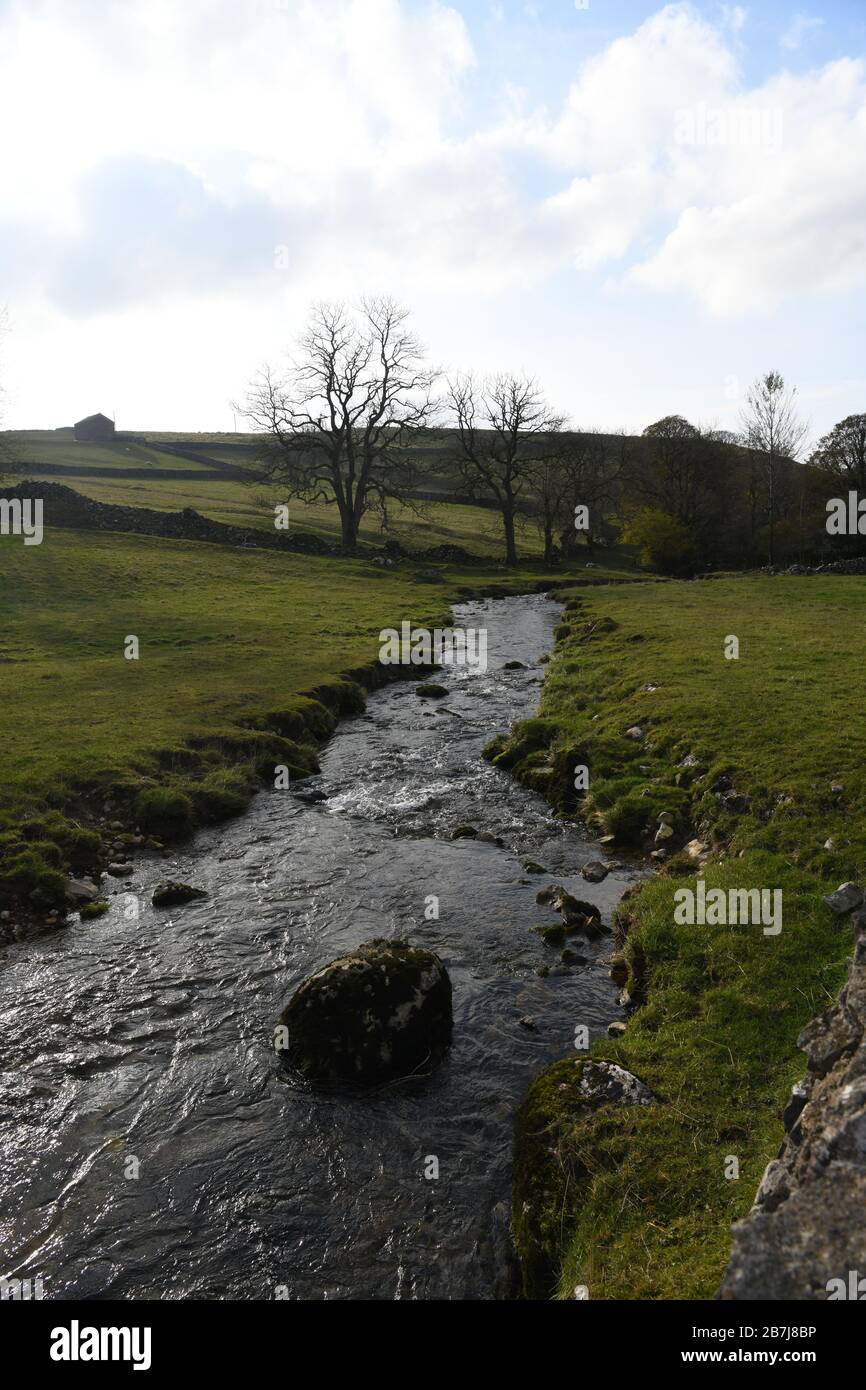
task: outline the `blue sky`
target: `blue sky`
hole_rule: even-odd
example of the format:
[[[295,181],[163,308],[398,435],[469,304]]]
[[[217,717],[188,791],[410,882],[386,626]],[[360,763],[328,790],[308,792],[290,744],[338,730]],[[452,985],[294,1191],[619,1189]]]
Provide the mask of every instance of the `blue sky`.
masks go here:
[[[263,362],[280,360],[314,300],[390,291],[408,305],[435,361],[446,367],[530,371],[577,426],[636,430],[674,410],[700,422],[735,427],[744,391],[756,373],[778,367],[796,387],[815,436],[847,413],[866,410],[866,373],[860,364],[866,287],[866,6],[856,0],[798,4],[647,3],[643,0],[463,0],[184,0],[0,0],[0,120],[16,134],[1,150],[0,295],[11,325],[1,354],[7,425],[52,427],[101,409],[130,429],[231,429],[231,402]]]

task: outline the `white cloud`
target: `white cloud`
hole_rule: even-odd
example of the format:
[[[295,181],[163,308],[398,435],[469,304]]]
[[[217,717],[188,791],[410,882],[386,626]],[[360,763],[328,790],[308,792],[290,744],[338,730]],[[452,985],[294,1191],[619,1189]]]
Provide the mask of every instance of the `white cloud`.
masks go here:
[[[742,97],[755,110],[781,114],[781,141],[761,145],[723,145],[694,151],[692,161],[704,161],[711,177],[695,187],[696,195],[658,249],[631,273],[637,282],[659,290],[687,290],[716,315],[735,316],[770,310],[788,294],[834,292],[866,284],[866,245],[862,232],[866,210],[866,74],[863,63],[845,60],[802,78],[783,76]]]
[[[582,63],[560,102],[489,78],[489,53],[475,52],[457,0],[288,0],[13,0],[0,7],[0,122],[17,133],[0,152],[4,191],[0,226],[0,293],[45,345],[53,321],[58,341],[70,342],[66,324],[95,316],[129,346],[168,312],[205,359],[200,325],[223,318],[235,342],[253,321],[264,342],[289,338],[288,318],[315,296],[387,287],[411,301],[441,297],[461,305],[531,293],[555,275],[578,269],[577,294],[593,284],[646,304],[648,292],[685,295],[719,318],[761,313],[804,291],[832,294],[866,285],[862,229],[866,207],[866,69],[853,57],[804,73],[784,72],[749,86],[741,65],[748,15],[740,5],[722,6],[716,23],[689,3],[671,3]],[[801,42],[811,29],[811,16],[798,16],[785,39]],[[286,247],[287,270],[273,267],[277,245]]]
[[[782,48],[791,51],[799,49],[809,34],[823,27],[824,19],[818,16],[812,16],[797,14],[781,36],[779,41]]]

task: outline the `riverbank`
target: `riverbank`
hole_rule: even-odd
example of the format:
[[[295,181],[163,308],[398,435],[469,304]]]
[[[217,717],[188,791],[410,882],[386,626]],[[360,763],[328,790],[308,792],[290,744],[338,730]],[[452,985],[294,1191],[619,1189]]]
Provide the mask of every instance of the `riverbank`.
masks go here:
[[[523,1106],[516,1141],[514,1227],[529,1297],[572,1297],[575,1286],[587,1285],[590,1298],[655,1299],[711,1298],[720,1283],[730,1251],[730,1225],[749,1209],[765,1166],[783,1140],[782,1110],[804,1067],[795,1039],[806,1023],[836,998],[852,947],[850,926],[824,906],[821,898],[842,882],[861,879],[866,843],[866,774],[861,681],[866,642],[861,620],[863,583],[855,578],[742,578],[565,594],[567,606],[537,719],[527,721],[490,749],[492,759],[547,795],[554,805],[613,836],[612,844],[665,851],[659,873],[620,909],[621,980],[636,1009],[622,1038],[595,1045],[590,1056],[615,1062],[640,1078],[654,1094],[654,1104],[622,1110],[608,1105],[589,1116],[575,1108],[570,1084],[582,1062],[569,1056],[537,1077]],[[782,891],[783,930],[766,935],[760,925],[675,925],[675,892],[694,885],[699,872],[709,887]],[[574,789],[574,768],[590,768],[586,795]],[[653,841],[663,813],[671,818],[674,835]],[[738,659],[725,658],[732,636],[740,642]]]

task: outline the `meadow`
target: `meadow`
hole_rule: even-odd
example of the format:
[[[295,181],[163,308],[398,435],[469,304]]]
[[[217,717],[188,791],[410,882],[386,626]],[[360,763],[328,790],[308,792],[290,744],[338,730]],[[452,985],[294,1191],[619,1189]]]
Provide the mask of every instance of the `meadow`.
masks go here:
[[[94,444],[79,443],[64,432],[30,431],[14,435],[15,474],[36,480],[62,482],[99,502],[175,511],[191,506],[212,520],[258,529],[273,528],[274,506],[287,500],[279,485],[239,479],[230,475],[213,478],[206,462],[181,457],[164,451],[160,445],[184,447],[212,460],[214,469],[223,465],[255,471],[255,459],[244,451],[255,436],[186,435],[147,432],[147,446],[122,441]],[[368,514],[361,526],[360,542],[378,546],[391,537],[412,549],[424,549],[446,544],[457,545],[488,560],[498,560],[502,549],[502,521],[494,509],[442,500],[420,500],[410,505],[395,503],[390,506],[387,531],[376,514]],[[308,503],[293,498],[290,503],[290,525],[332,541],[341,539],[337,508],[324,502]],[[539,557],[544,549],[538,527],[526,517],[517,519],[519,553],[528,558]],[[424,477],[425,488],[431,492],[460,485],[443,465]],[[159,477],[164,470],[202,473],[201,479]],[[124,477],[122,469],[152,469],[154,477]],[[77,470],[57,476],[40,465]],[[115,471],[117,476],[91,474],[92,468]]]
[[[608,1107],[582,1119],[571,1092],[582,1062],[574,1055],[539,1076],[524,1105],[516,1143],[515,1224],[529,1294],[570,1297],[576,1284],[587,1284],[591,1298],[674,1299],[713,1297],[729,1255],[729,1225],[748,1211],[762,1172],[782,1141],[782,1107],[805,1066],[795,1042],[803,1025],[836,997],[852,947],[851,927],[822,904],[822,897],[847,879],[862,882],[866,849],[866,743],[861,692],[866,643],[862,614],[862,578],[743,577],[598,590],[571,596],[545,686],[540,714],[491,749],[492,756],[627,849],[643,842],[664,809],[672,814],[680,837],[698,836],[710,852],[705,870],[680,851],[622,907],[622,979],[638,1007],[622,1037],[597,1044],[591,1051],[632,1071],[652,1089],[657,1103],[642,1109]],[[774,937],[753,925],[675,926],[674,892],[694,882],[700,871],[709,887],[782,889],[784,929]],[[590,768],[589,795],[576,806],[570,773],[579,762]],[[725,638],[739,637],[739,660],[725,659]],[[635,725],[644,733],[639,742],[624,736]]]

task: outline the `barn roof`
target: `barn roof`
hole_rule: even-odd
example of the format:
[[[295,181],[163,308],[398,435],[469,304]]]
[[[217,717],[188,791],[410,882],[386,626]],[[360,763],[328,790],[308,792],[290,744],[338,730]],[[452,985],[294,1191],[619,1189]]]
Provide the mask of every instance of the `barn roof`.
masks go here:
[[[75,428],[84,425],[98,422],[102,422],[113,425],[114,422],[108,417],[101,413],[96,414],[85,417],[75,423]]]

